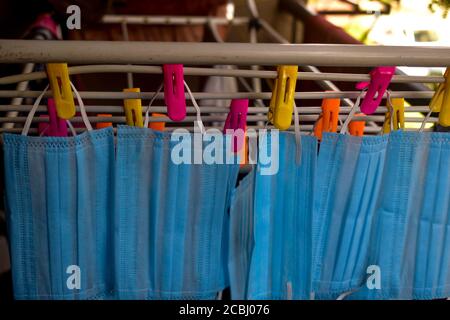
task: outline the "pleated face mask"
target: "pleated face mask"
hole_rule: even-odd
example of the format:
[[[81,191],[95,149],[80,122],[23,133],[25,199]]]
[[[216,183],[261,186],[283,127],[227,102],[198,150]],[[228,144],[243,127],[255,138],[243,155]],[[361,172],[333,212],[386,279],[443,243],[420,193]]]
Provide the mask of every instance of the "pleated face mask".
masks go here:
[[[310,299],[310,274],[312,249],[311,238],[311,223],[314,179],[317,151],[317,141],[314,137],[302,136],[300,160],[297,156],[298,145],[294,133],[279,132],[279,138],[272,140],[272,132],[264,138],[260,137],[260,150],[262,144],[276,143],[275,152],[279,153],[279,168],[276,174],[268,175],[261,174],[263,165],[259,162],[255,173],[250,174],[234,192],[231,215],[230,238],[230,285],[233,299]]]
[[[226,256],[227,252],[228,208],[231,191],[236,182],[239,165],[237,161],[233,164],[207,163],[205,158],[191,164],[192,159],[206,151],[210,142],[195,142],[201,135],[193,135],[187,132],[182,134],[173,134],[166,132],[156,132],[146,128],[119,126],[117,137],[116,192],[116,249],[118,254],[116,264],[116,282],[118,297],[122,299],[214,299],[227,284]],[[198,123],[202,133],[203,127],[198,116]],[[219,148],[215,152],[225,152]],[[194,106],[198,108],[194,100]]]
[[[368,264],[372,266],[373,272],[367,280],[369,286],[356,295],[357,298],[372,299],[432,299],[450,297],[450,137],[448,133],[423,133],[398,131],[390,134],[388,150],[380,195],[370,248]]]
[[[387,136],[369,136],[360,137],[340,134],[324,133],[320,148],[317,169],[314,206],[313,231],[314,256],[313,287],[316,299],[335,299],[358,288],[364,284],[366,273],[367,248],[370,238],[372,220],[375,213],[377,195],[380,189],[387,142]]]
[[[113,132],[111,128],[93,131],[86,116],[81,99],[79,99],[80,108],[88,131],[75,137],[31,137],[27,135],[34,113],[44,92],[36,101],[26,121],[22,135],[4,134],[5,177],[6,187],[7,214],[10,237],[14,294],[17,299],[84,299],[107,298],[113,284],[111,271],[113,264],[111,244],[112,209],[114,146]]]

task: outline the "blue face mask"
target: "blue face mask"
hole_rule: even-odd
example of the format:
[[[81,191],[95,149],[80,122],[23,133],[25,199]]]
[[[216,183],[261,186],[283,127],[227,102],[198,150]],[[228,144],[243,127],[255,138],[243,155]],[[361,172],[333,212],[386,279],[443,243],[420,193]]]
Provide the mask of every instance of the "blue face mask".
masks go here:
[[[450,136],[446,133],[423,133],[398,131],[390,134],[388,150],[380,195],[369,254],[368,264],[378,266],[381,280],[379,286],[370,290],[366,288],[360,293],[355,294],[355,298],[374,299],[428,299],[445,298],[450,296],[450,204],[449,200],[450,188]]]
[[[381,187],[381,181],[386,152],[387,136],[365,137],[358,137],[340,134],[324,133],[320,147],[316,177],[313,226],[313,242],[315,246],[314,254],[313,287],[316,299],[336,299],[342,294],[354,290],[364,284],[366,273],[367,250],[370,238],[372,222],[376,209],[377,197]]]
[[[95,131],[89,131],[74,137],[30,137],[26,135],[36,108],[33,109],[28,118],[22,135],[4,134],[5,179],[6,187],[7,214],[10,237],[14,294],[17,299],[84,299],[107,298],[113,287],[112,267],[113,261],[111,246],[112,242],[112,217],[113,207],[110,198],[113,193],[114,159],[114,136],[111,128]],[[83,117],[88,128],[91,128],[84,112]],[[37,107],[41,99],[37,99],[35,105]]]
[[[219,291],[225,288],[228,282],[226,266],[228,221],[228,207],[232,189],[235,185],[239,168],[238,164],[190,164],[174,162],[173,153],[178,154],[178,147],[181,140],[195,143],[192,134],[186,133],[173,140],[168,132],[156,132],[146,128],[119,126],[117,136],[116,191],[116,282],[118,297],[122,299],[214,299]],[[205,150],[208,141],[184,150],[189,153],[188,158],[192,160],[190,153]]]
[[[279,136],[279,171],[272,175],[262,175],[263,166],[259,163],[255,172],[244,180],[234,193],[231,215],[230,246],[230,284],[233,299],[310,299],[310,274],[312,249],[311,236],[311,227],[313,191],[317,152],[317,140],[313,137],[301,136],[301,162],[296,161],[297,149],[296,136],[290,133],[281,132]]]

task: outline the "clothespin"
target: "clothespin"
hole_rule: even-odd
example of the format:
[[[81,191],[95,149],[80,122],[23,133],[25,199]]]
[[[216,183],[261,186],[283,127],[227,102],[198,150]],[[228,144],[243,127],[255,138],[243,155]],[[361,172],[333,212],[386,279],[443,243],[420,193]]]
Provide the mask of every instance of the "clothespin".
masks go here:
[[[150,122],[148,127],[156,131],[164,131],[165,129],[165,122]],[[164,117],[165,115],[166,114],[156,113],[152,113],[152,117]]]
[[[391,133],[391,120],[392,122],[392,129],[395,131],[400,129],[404,129],[404,98],[393,98],[388,101],[388,110],[385,115],[385,121],[383,127],[383,133]],[[392,116],[390,110],[392,110]]]
[[[349,133],[354,136],[363,136],[364,134],[365,125],[365,121],[352,121],[349,123],[348,130],[349,128]],[[363,113],[359,113],[354,115],[356,117],[365,116],[365,114]]]
[[[245,133],[246,124],[248,108],[248,99],[233,99],[230,106],[230,110],[226,119],[223,131],[225,133],[227,133],[227,130],[233,130],[233,152],[238,152],[242,149],[243,142],[239,137],[238,135],[235,135],[234,131],[240,129],[242,130],[242,133]]]
[[[381,66],[373,69],[370,73],[371,81],[369,82],[361,82],[356,85],[357,90],[362,90],[368,88],[367,92],[361,105],[361,111],[367,115],[373,114],[378,107],[388,87],[395,72],[396,67],[390,66]]]
[[[316,123],[314,129],[314,134],[320,141],[322,138],[322,132],[336,132],[338,123],[340,106],[340,99],[322,99],[322,113]]]
[[[97,122],[96,125],[96,129],[100,129],[108,127],[113,127],[112,122]],[[112,114],[97,114],[97,117],[112,117]]]
[[[65,120],[58,117],[54,101],[53,99],[49,98],[47,102],[47,111],[48,115],[41,115],[42,118],[49,118],[49,122],[40,122],[38,126],[38,132],[40,136],[67,137],[67,124]]]
[[[269,122],[273,123],[275,127],[281,130],[285,130],[289,128],[292,122],[292,115],[294,104],[295,93],[297,78],[298,66],[278,66],[277,70],[278,74],[272,94],[269,107],[268,118]]]
[[[435,112],[439,112],[439,124],[445,127],[450,126],[450,67],[447,68],[444,74],[444,78],[445,78],[444,82],[440,84],[433,97],[430,103],[430,110]]]
[[[244,135],[243,143],[243,147],[241,148],[240,155],[240,163],[239,161],[240,167],[242,167],[248,163],[248,139],[246,135]],[[245,125],[244,132],[245,133],[246,131],[246,127]]]
[[[184,86],[184,79],[183,64],[163,64],[164,82],[164,96],[165,102],[167,106],[167,113],[169,118],[174,121],[182,121],[186,116],[186,104]]]
[[[124,105],[126,120],[126,124],[130,126],[143,127],[142,108],[142,106],[141,99],[124,99]],[[123,92],[140,92],[140,88],[126,88],[128,89],[123,89]]]
[[[48,63],[46,66],[47,74],[50,85],[52,91],[58,117],[66,120],[72,118],[75,114],[75,107],[74,100],[69,77],[68,68],[66,63]]]

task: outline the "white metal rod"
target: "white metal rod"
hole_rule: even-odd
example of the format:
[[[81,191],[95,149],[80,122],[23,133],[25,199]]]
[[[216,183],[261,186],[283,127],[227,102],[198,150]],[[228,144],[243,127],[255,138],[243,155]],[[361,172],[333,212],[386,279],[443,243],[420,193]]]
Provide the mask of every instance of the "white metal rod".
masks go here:
[[[142,92],[136,93],[132,92],[80,91],[80,97],[87,99],[150,99],[154,96],[155,92]],[[251,92],[233,92],[213,93],[195,92],[193,94],[196,99],[254,99],[270,99],[272,94],[271,92],[263,92],[259,93]],[[335,98],[356,98],[362,93],[358,91],[345,91],[333,92],[298,92],[294,95],[296,99],[312,99]],[[392,91],[390,97],[397,98],[425,99],[430,98],[434,95],[434,91]],[[39,91],[28,91],[4,90],[0,92],[0,97],[6,98],[23,97],[27,97],[34,98],[39,96],[43,92]],[[164,97],[164,93],[159,93],[156,98],[162,100]],[[48,91],[43,97],[52,97],[52,92]],[[186,99],[190,98],[186,93]],[[383,97],[386,98],[386,93]]]
[[[381,128],[370,127],[366,126],[363,133],[374,134],[379,134],[381,129]],[[313,125],[302,125],[301,128],[302,131],[301,134],[306,135],[310,135],[313,129]],[[13,133],[21,133],[23,128],[12,128],[10,129],[0,128],[0,133],[6,133],[4,132]],[[248,126],[247,129],[273,129],[273,126]],[[166,127],[164,131],[169,132],[178,129],[178,127]],[[86,131],[86,128],[75,128],[76,133],[80,133]],[[37,134],[37,129],[32,128],[29,130],[29,134]],[[182,127],[191,132],[193,132],[195,128],[191,126],[189,127]],[[422,131],[427,132],[434,131],[430,128],[426,128]],[[418,131],[418,129],[403,129],[406,131]],[[293,131],[295,127],[291,126],[287,131]],[[114,132],[117,132],[117,128],[113,128]],[[338,125],[338,133],[340,129]],[[220,129],[222,128],[217,128]]]
[[[97,105],[84,105],[88,112],[109,113],[123,113],[124,111],[123,106]],[[33,105],[0,105],[0,112],[14,111],[21,112],[29,112]],[[228,113],[230,107],[200,106],[201,112],[204,113]],[[299,114],[319,114],[323,111],[320,106],[313,106],[303,107],[299,106]],[[406,107],[405,112],[429,112],[429,106],[412,106],[410,107]],[[252,106],[252,107],[248,109],[248,114],[261,113],[267,113],[268,109],[267,107]],[[167,113],[167,106],[151,106],[150,111],[152,113]],[[387,108],[381,106],[374,112],[377,114],[383,114],[387,112]],[[340,114],[348,114],[351,109],[350,107],[340,107]],[[47,106],[45,105],[39,105],[36,112],[47,112]],[[196,113],[196,109],[193,107],[187,107],[187,113]],[[75,110],[80,111],[79,107],[77,105]],[[146,110],[147,105],[143,105],[143,109]]]
[[[268,44],[228,43],[204,43],[116,41],[65,41],[15,40],[0,40],[0,63],[31,63],[65,62],[73,64],[99,64],[104,63],[127,64],[154,64],[177,63],[197,65],[223,64],[246,65],[286,65],[345,66],[380,66],[384,65],[434,67],[445,67],[450,65],[450,47],[376,46],[354,45],[314,44]]]
[[[68,68],[70,75],[98,73],[125,73],[148,74],[162,74],[162,68],[158,66],[122,65],[85,65],[83,66],[73,66]],[[277,77],[277,71],[261,70],[256,71],[252,70],[211,68],[185,67],[184,74],[191,76],[213,76],[234,77],[251,78],[274,79]],[[335,81],[354,82],[369,81],[371,77],[367,74],[332,73],[298,72],[298,78],[300,81],[305,80],[311,80],[315,81],[326,80]],[[391,82],[394,83],[440,83],[444,82],[444,76],[416,76],[394,75]],[[47,78],[46,72],[39,71],[9,76],[0,78],[0,84],[10,84],[25,81],[38,80]]]
[[[247,24],[250,19],[247,17],[234,17],[231,21],[226,18],[218,17],[194,16],[158,16],[152,15],[148,16],[142,15],[106,15],[102,17],[102,23],[109,24],[119,24],[125,21],[129,25],[133,24],[138,25],[202,25],[207,24],[210,20],[217,24],[225,24],[238,25]]]
[[[101,122],[125,123],[125,116],[99,117],[94,117],[88,117],[90,122],[94,123]],[[181,122],[175,122],[164,115],[163,117],[150,117],[149,122],[179,123],[188,123],[196,120],[196,116],[186,116]],[[359,121],[371,121],[384,122],[385,118],[384,116],[356,116],[352,118],[352,120]],[[215,121],[225,121],[227,115],[213,115],[215,116],[202,115],[202,121],[206,122]],[[2,117],[0,119],[0,123],[8,122],[17,123],[24,123],[28,117],[10,117],[12,118]],[[264,121],[268,119],[265,115],[251,115],[247,116],[247,122],[260,121]],[[315,121],[318,119],[319,115],[303,115],[300,121]],[[424,118],[410,117],[406,117],[404,122],[423,122]],[[48,122],[48,118],[38,117],[34,117],[32,121],[36,123],[43,122]],[[83,121],[82,117],[72,117],[70,121],[76,123],[82,123]],[[438,122],[438,118],[430,117],[426,122],[433,123]],[[347,116],[340,116],[341,120],[345,120]]]

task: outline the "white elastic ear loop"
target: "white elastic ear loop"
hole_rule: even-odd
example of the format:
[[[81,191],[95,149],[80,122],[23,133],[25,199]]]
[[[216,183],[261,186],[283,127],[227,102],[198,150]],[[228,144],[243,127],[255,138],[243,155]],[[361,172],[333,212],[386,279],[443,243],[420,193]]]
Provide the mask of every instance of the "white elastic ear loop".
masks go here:
[[[432,108],[427,114],[424,119],[419,130],[419,131],[421,134],[424,130],[426,124],[431,116],[431,115],[433,112]]]
[[[92,131],[93,129],[91,125],[86,112],[85,107],[80,95],[75,87],[71,81],[70,84],[74,92],[78,102],[82,118],[86,128],[88,131]]]
[[[23,128],[21,135],[27,136],[35,113],[38,107],[40,102],[47,91],[49,87],[49,85],[47,85],[43,91],[37,98],[34,103],[28,115]]]
[[[146,110],[145,115],[144,127],[147,128],[148,128],[149,120],[149,114],[150,108],[153,103],[156,99],[158,95],[161,91],[163,87],[163,83],[161,83],[159,87],[152,97]]]
[[[183,80],[184,84],[192,102],[196,111],[196,122],[198,126],[200,131],[202,134],[205,133],[205,129],[203,123],[201,119],[201,112],[199,107],[189,87],[186,82],[186,81]]]
[[[69,120],[66,120],[66,122],[71,131],[72,135],[72,136],[76,136],[77,135],[75,130],[73,126]]]
[[[299,113],[296,105],[294,101],[294,128],[295,132],[296,148],[296,164],[299,165],[300,165],[301,159],[301,135],[299,119]]]
[[[349,125],[354,115],[358,109],[360,104],[360,101],[365,92],[365,90],[363,90],[359,95],[357,98],[357,99],[349,113],[343,125],[342,125],[340,133],[342,134],[346,134],[348,129],[348,125]]]

